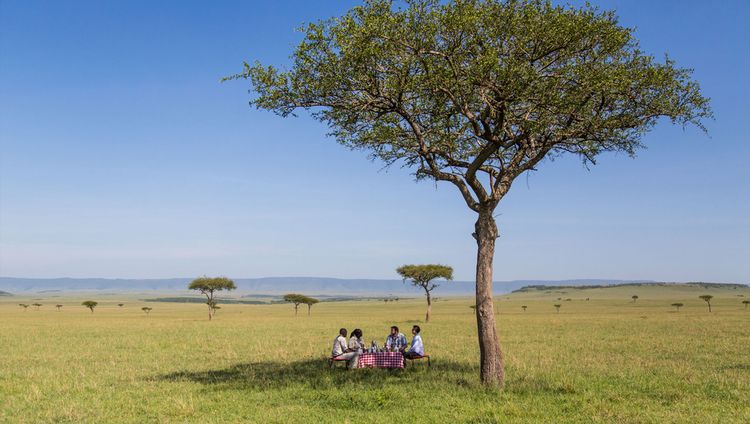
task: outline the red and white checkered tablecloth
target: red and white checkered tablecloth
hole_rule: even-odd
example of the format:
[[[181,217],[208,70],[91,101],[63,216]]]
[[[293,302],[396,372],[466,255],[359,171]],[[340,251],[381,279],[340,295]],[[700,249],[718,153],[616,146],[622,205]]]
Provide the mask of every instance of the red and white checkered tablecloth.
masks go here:
[[[379,352],[375,353],[363,353],[359,355],[358,368],[404,368],[404,359],[402,353],[398,352]]]

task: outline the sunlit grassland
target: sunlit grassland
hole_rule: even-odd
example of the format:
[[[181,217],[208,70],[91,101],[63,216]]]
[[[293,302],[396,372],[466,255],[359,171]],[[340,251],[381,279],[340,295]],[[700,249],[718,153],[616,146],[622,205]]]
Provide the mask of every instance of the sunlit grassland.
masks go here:
[[[0,421],[5,422],[514,422],[750,422],[750,310],[745,311],[740,301],[750,298],[750,290],[711,290],[648,288],[621,288],[498,296],[498,325],[506,361],[506,388],[500,391],[482,388],[479,378],[475,320],[469,298],[442,298],[434,305],[432,322],[422,323],[425,307],[422,299],[393,302],[340,302],[315,304],[309,318],[304,307],[296,318],[290,305],[223,305],[213,321],[208,322],[205,304],[142,303],[133,295],[0,298]],[[383,341],[390,325],[397,324],[407,333],[413,323],[419,323],[434,366],[412,363],[406,371],[328,369],[324,360],[339,327],[363,329],[365,339]],[[714,294],[712,314],[697,296],[704,293]],[[101,302],[93,314],[79,304],[85,298]],[[45,306],[24,311],[16,304],[38,302]],[[678,313],[670,305],[676,301],[686,304]],[[145,305],[154,308],[148,316],[139,309]],[[57,302],[64,305],[59,313],[54,307]],[[563,305],[557,314],[554,303]],[[635,304],[629,296],[640,296]]]

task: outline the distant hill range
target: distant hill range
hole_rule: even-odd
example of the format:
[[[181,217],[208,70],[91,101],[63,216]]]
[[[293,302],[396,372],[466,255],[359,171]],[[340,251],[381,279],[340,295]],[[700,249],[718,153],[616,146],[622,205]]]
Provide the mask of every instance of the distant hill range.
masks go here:
[[[347,279],[316,277],[269,277],[265,278],[234,278],[238,288],[235,295],[258,294],[274,295],[293,292],[299,292],[311,295],[346,295],[350,296],[411,295],[420,294],[419,290],[399,280],[369,279]],[[88,292],[93,291],[120,292],[188,292],[187,287],[192,278],[146,279],[63,278],[51,278],[47,279],[29,278],[0,277],[0,289],[16,293]],[[553,281],[533,280],[495,281],[494,290],[496,294],[504,294],[527,287],[573,287],[655,283],[654,281],[636,280],[579,279],[575,280],[557,280]],[[469,295],[474,293],[474,281],[452,281],[443,283],[435,292],[436,296]]]
[[[533,285],[525,286],[513,291],[513,293],[518,293],[555,290],[568,289],[596,289],[616,287],[641,287],[645,286],[652,287],[672,287],[676,285],[687,287],[692,287],[706,289],[712,288],[721,289],[727,289],[748,288],[748,286],[743,284],[725,283],[693,282],[676,283],[662,282],[627,282],[629,283],[609,284],[571,285]]]
[[[4,291],[0,291],[0,296],[12,296],[12,294]]]

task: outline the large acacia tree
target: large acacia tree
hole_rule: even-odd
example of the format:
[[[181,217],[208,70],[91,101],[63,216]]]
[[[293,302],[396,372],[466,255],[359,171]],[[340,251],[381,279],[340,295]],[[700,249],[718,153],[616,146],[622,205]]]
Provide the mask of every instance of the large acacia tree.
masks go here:
[[[702,120],[711,116],[709,105],[688,69],[680,68],[671,59],[657,60],[640,49],[631,29],[621,26],[614,13],[586,6],[580,8],[556,6],[547,1],[454,0],[442,3],[436,0],[406,0],[401,8],[386,0],[370,0],[337,18],[312,23],[302,28],[304,37],[292,55],[291,67],[281,69],[256,62],[230,78],[249,80],[253,106],[287,117],[302,108],[329,126],[333,138],[352,149],[364,149],[388,165],[396,163],[413,168],[416,178],[453,183],[468,207],[477,214],[473,235],[477,242],[476,307],[482,382],[501,386],[504,377],[502,356],[496,330],[492,298],[493,258],[498,230],[493,213],[518,176],[536,169],[541,162],[567,153],[579,156],[585,164],[593,164],[599,154],[614,151],[634,155],[642,143],[642,137],[662,116],[679,125],[693,124],[703,129]]]

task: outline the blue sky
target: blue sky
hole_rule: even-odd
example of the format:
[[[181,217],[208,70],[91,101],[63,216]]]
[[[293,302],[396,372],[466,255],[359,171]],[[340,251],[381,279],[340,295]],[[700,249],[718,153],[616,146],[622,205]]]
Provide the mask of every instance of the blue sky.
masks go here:
[[[350,278],[397,278],[394,269],[401,264],[435,262],[453,265],[458,279],[472,280],[477,247],[470,235],[475,218],[452,186],[414,182],[407,169],[383,169],[360,152],[350,152],[325,136],[326,127],[306,117],[286,119],[249,108],[246,83],[219,83],[220,77],[240,70],[243,59],[284,65],[299,35],[294,29],[302,23],[342,13],[355,2],[311,1],[261,2],[34,1],[4,0],[0,1],[0,275],[23,277],[117,277],[150,278],[225,274],[234,277],[289,276],[326,276]],[[750,282],[750,145],[746,128],[750,112],[749,2],[652,1],[596,1],[603,9],[616,9],[624,25],[634,27],[644,49],[660,58],[666,52],[682,66],[692,67],[715,111],[709,138],[694,128],[683,129],[662,123],[644,139],[648,147],[634,160],[622,155],[606,155],[588,171],[574,158],[544,164],[539,171],[517,181],[497,211],[500,231],[495,260],[495,280],[593,278]]]

